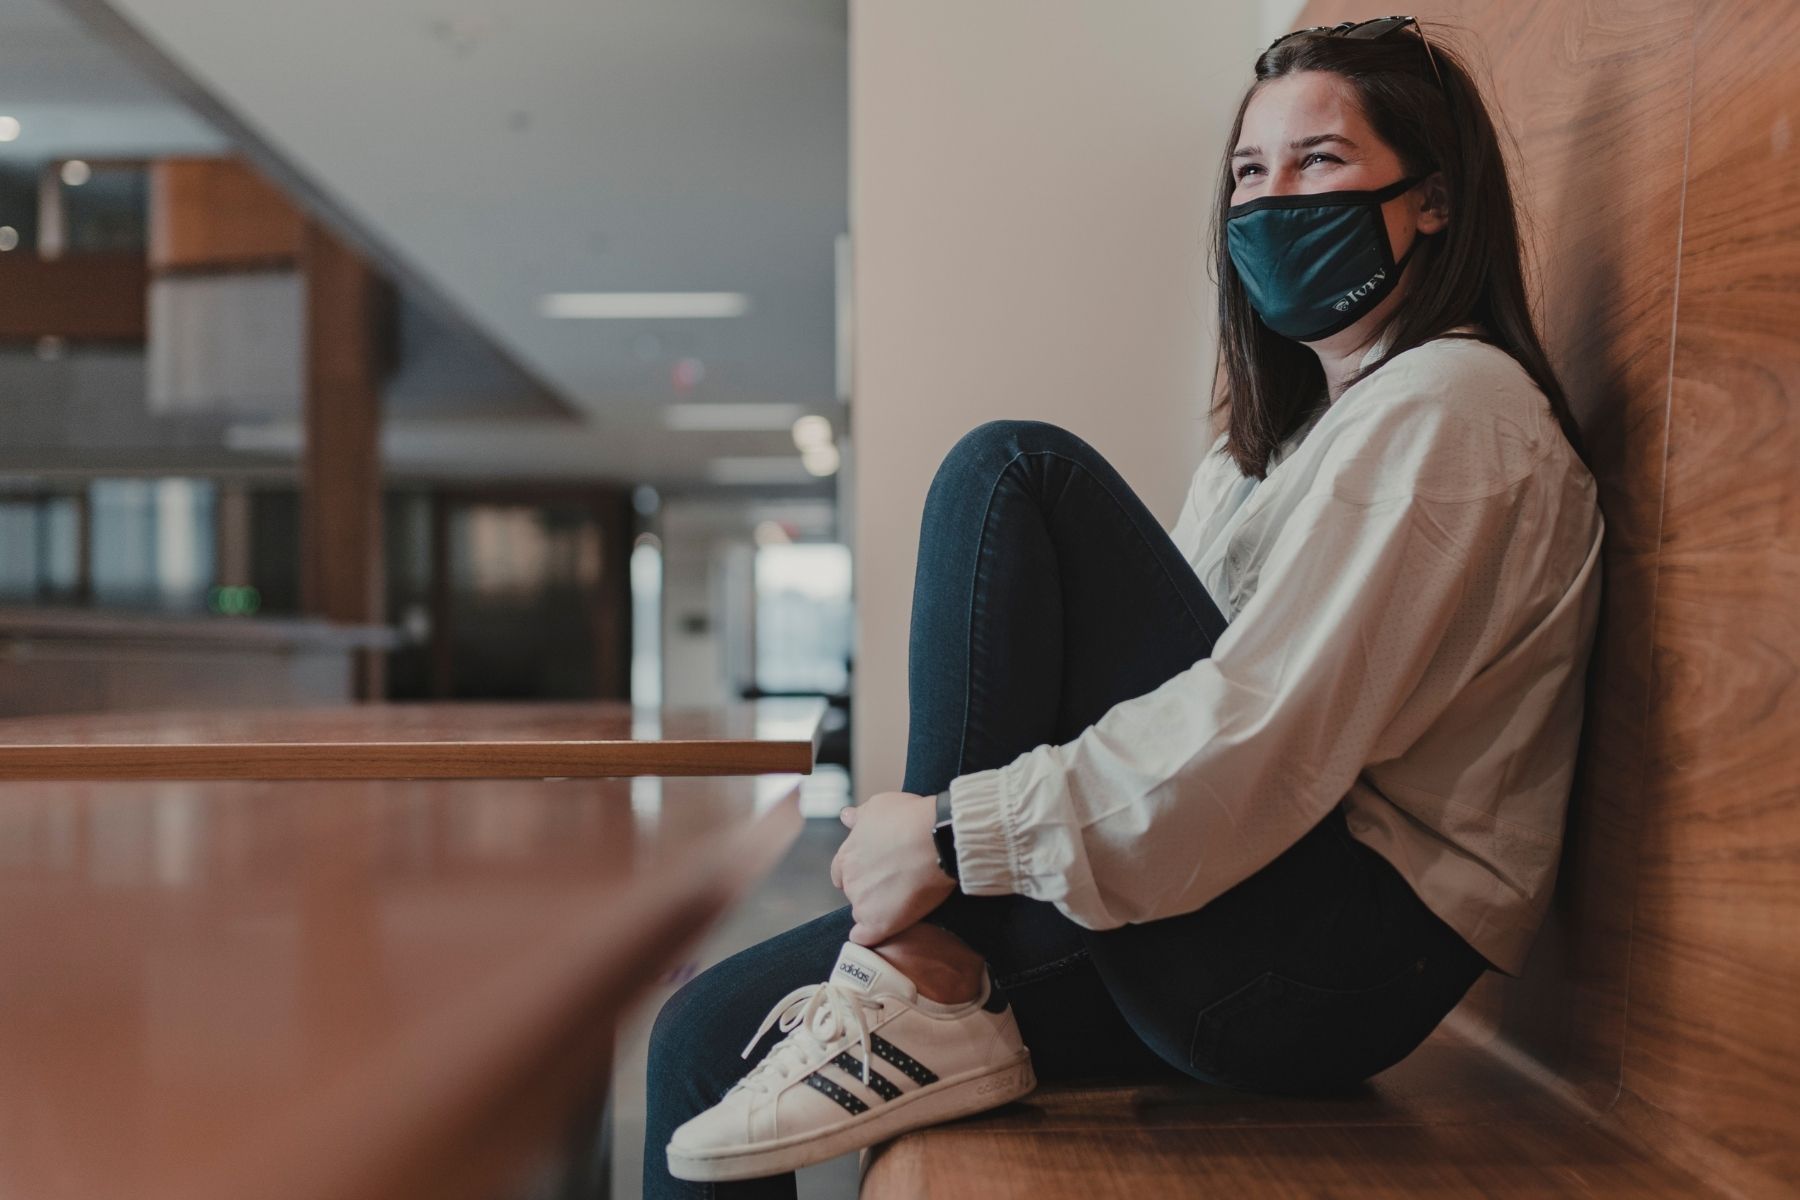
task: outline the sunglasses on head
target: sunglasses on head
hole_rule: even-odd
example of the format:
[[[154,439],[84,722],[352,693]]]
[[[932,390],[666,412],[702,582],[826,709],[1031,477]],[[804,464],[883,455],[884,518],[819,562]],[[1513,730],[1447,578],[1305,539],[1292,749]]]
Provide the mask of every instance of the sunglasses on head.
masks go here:
[[[1395,15],[1359,21],[1345,21],[1333,26],[1319,25],[1296,30],[1280,36],[1270,43],[1265,54],[1283,42],[1296,37],[1307,36],[1329,37],[1336,36],[1366,40],[1379,39],[1409,25],[1416,28],[1440,87],[1443,83],[1432,54],[1429,41],[1424,35],[1422,28],[1413,16]]]

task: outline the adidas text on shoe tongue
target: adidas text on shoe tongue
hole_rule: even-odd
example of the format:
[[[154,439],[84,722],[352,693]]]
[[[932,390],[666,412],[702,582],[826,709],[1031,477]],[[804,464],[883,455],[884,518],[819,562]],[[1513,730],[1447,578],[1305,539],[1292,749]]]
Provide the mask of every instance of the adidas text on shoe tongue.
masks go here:
[[[832,983],[847,989],[873,995],[893,995],[909,1002],[914,1001],[917,995],[916,986],[892,964],[875,952],[852,942],[845,941],[830,977]]]

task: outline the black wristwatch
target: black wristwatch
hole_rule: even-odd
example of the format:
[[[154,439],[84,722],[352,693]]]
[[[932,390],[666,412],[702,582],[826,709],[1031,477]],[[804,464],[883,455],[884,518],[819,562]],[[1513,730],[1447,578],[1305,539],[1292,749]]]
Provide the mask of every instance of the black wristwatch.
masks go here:
[[[955,844],[951,816],[950,792],[946,790],[936,796],[936,820],[932,833],[940,868],[953,879],[959,879]]]

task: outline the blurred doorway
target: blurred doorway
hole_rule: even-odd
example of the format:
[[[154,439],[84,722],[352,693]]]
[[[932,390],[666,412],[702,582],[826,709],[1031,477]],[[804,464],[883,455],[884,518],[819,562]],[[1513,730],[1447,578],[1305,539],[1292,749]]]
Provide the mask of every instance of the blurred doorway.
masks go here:
[[[396,699],[629,699],[631,654],[630,509],[625,494],[615,489],[523,489],[519,488],[442,489],[418,498],[392,530],[392,551],[401,575],[393,578],[394,620],[423,636],[405,661],[392,664],[390,695]]]

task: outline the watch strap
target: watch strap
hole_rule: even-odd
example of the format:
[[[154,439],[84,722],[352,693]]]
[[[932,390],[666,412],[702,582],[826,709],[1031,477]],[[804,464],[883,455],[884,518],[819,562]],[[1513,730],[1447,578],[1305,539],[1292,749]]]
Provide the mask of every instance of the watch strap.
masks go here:
[[[953,879],[960,879],[954,839],[954,828],[951,820],[949,791],[938,793],[937,802],[938,819],[934,824],[932,835],[940,868]]]

